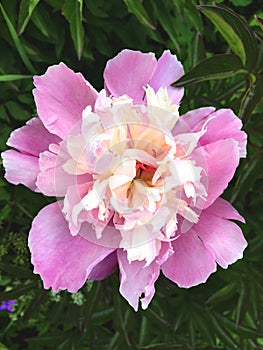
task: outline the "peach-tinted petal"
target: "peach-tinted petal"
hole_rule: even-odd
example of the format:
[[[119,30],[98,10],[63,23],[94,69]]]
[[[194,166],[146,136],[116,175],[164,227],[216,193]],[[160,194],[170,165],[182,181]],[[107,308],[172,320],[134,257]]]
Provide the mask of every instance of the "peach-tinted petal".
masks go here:
[[[154,235],[151,225],[142,225],[126,231],[122,229],[122,240],[120,243],[120,247],[127,251],[127,258],[129,262],[136,261],[144,261],[144,264],[147,266],[152,262],[159,253],[161,246],[161,242],[157,238],[161,235],[157,231]]]

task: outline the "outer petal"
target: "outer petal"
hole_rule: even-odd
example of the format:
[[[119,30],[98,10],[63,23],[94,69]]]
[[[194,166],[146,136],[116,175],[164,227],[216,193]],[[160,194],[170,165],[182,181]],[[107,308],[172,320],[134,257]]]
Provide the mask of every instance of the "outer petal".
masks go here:
[[[240,157],[246,157],[246,146],[247,136],[245,132],[241,131],[242,123],[240,119],[235,115],[231,109],[221,109],[214,112],[214,110],[211,106],[190,111],[180,117],[181,123],[187,127],[194,132],[198,132],[205,126],[207,130],[204,134],[199,141],[200,145],[205,145],[222,139],[231,138],[237,141],[239,147]]]
[[[101,280],[104,279],[110,275],[116,270],[117,266],[117,256],[116,252],[114,252],[109,255],[97,265],[93,269],[88,277],[89,277],[89,279],[97,280]]]
[[[154,262],[146,267],[143,261],[134,261],[130,263],[127,259],[127,255],[123,250],[119,249],[117,252],[117,256],[120,270],[120,292],[123,296],[136,311],[138,310],[139,298],[141,301],[143,310],[144,308],[145,310],[153,297],[155,292],[154,284],[157,279],[159,275],[160,269],[159,265]],[[140,298],[143,292],[144,296],[141,300]]]
[[[206,211],[214,215],[224,219],[231,219],[240,221],[244,223],[245,223],[245,220],[244,219],[232,205],[227,201],[221,198],[218,198]]]
[[[20,153],[13,150],[9,150],[2,153],[1,155],[3,159],[3,164],[6,170],[5,177],[10,183],[17,185],[22,184],[28,187],[33,190],[37,190],[36,181],[37,176],[39,172],[38,159],[37,157]]]
[[[44,194],[48,196],[63,196],[66,194],[68,186],[73,185],[76,181],[76,177],[67,173],[63,170],[62,165],[57,163],[59,160],[56,154],[49,151],[46,151],[40,154],[39,163],[40,172],[38,175],[36,184],[40,191]]]
[[[73,293],[82,287],[94,267],[114,250],[91,243],[80,236],[73,237],[70,233],[66,222],[62,214],[58,203],[55,202],[43,208],[35,218],[33,222],[29,235],[29,246],[32,256],[31,260],[34,267],[34,273],[40,274],[46,289],[51,287],[55,292],[61,289],[65,289]]]
[[[122,51],[114,58],[108,61],[104,72],[105,88],[115,97],[119,97],[125,94],[134,99],[134,101],[138,103],[142,102],[145,94],[144,87],[146,87],[153,75],[156,68],[157,62],[153,53],[143,53],[126,49]]]
[[[50,133],[44,126],[42,122],[39,118],[33,118],[27,122],[25,126],[15,130],[11,133],[10,137],[7,142],[7,146],[8,145],[15,148],[24,153],[32,155],[37,156],[42,152],[48,150],[50,144],[54,143],[57,144],[62,140],[57,136]]]
[[[33,190],[37,190],[36,182],[39,171],[38,158],[40,153],[48,149],[50,144],[55,144],[59,143],[61,139],[47,130],[39,118],[33,118],[27,122],[26,125],[12,132],[7,142],[8,145],[18,149],[21,153],[11,150],[2,153],[4,167],[6,168],[6,174],[5,176],[8,181],[14,184],[23,184]]]
[[[179,134],[192,132],[196,132],[200,131],[205,123],[211,116],[215,109],[214,107],[203,107],[193,110],[189,111],[185,114],[180,116],[180,117],[172,132],[175,135]]]
[[[242,123],[240,119],[235,115],[231,109],[220,109],[212,114],[211,117],[213,117],[207,124],[207,131],[200,139],[200,145],[205,145],[218,140],[227,138],[231,138],[238,141],[239,149],[240,153],[240,157],[246,157],[246,148],[247,136],[245,132],[240,130],[242,127]]]
[[[162,270],[165,276],[174,282],[180,287],[188,288],[205,282],[211,273],[216,271],[215,255],[206,247],[193,230],[191,230],[186,233],[181,235],[172,243],[174,252],[174,254],[167,259],[162,266]]]
[[[160,87],[168,87],[168,94],[169,96],[175,104],[179,104],[183,96],[184,92],[184,88],[174,88],[169,86],[176,81],[184,74],[184,70],[182,65],[177,59],[176,55],[171,54],[170,50],[166,50],[159,59],[157,63],[157,67],[155,72],[152,78],[148,84],[157,92]]]
[[[98,93],[96,91],[84,78],[81,73],[75,73],[63,63],[58,64],[48,68],[47,72],[43,76],[34,76],[34,83],[36,87],[33,91],[37,108],[38,115],[47,129],[53,133],[64,139],[71,129],[81,120],[82,112],[88,104],[93,107]]]
[[[224,139],[198,148],[196,151],[192,152],[192,156],[194,160],[196,160],[198,165],[203,165],[203,167],[207,173],[207,184],[208,188],[207,191],[208,195],[204,207],[205,208],[209,207],[223,192],[232,178],[238,165],[239,161],[239,155],[238,144],[236,140],[230,139]]]
[[[217,200],[211,207],[204,211],[203,211],[199,221],[195,226],[195,230],[207,247],[212,250],[215,255],[217,263],[222,267],[226,268],[237,260],[243,258],[243,252],[247,245],[247,243],[240,228],[234,223],[222,217],[232,217],[236,218],[236,214],[233,215],[233,210],[229,211],[230,207],[225,206],[225,213],[221,207],[217,213],[218,204]]]

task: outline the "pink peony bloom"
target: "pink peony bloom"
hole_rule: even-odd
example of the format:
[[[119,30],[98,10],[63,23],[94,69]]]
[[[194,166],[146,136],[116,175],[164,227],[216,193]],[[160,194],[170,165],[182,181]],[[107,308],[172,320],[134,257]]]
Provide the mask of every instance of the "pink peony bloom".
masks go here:
[[[49,68],[45,74],[34,78],[35,88],[33,92],[39,117],[31,119],[26,125],[12,133],[7,144],[17,150],[8,150],[2,154],[7,180],[14,184],[21,183],[36,191],[46,195],[59,197],[58,201],[43,208],[33,221],[29,236],[29,246],[35,273],[40,274],[46,289],[52,287],[54,291],[65,289],[74,293],[89,279],[101,280],[110,275],[119,267],[120,277],[120,292],[134,309],[138,311],[139,299],[145,310],[155,293],[154,284],[161,272],[179,286],[187,288],[205,282],[211,273],[216,272],[216,263],[224,268],[241,258],[247,244],[239,227],[232,220],[245,221],[231,205],[220,197],[232,178],[241,158],[246,156],[246,135],[241,129],[241,122],[230,109],[215,110],[211,107],[196,109],[179,117],[178,106],[183,94],[183,89],[172,88],[171,84],[183,75],[183,68],[174,55],[166,50],[157,62],[153,54],[125,50],[107,63],[104,73],[105,89],[98,93],[79,73],[75,73],[62,63]]]

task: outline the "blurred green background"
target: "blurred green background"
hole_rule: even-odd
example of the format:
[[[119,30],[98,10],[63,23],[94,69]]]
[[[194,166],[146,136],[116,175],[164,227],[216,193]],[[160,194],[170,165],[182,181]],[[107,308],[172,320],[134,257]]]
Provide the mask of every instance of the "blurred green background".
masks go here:
[[[43,289],[40,277],[33,274],[27,242],[28,233],[33,218],[42,207],[54,200],[32,192],[23,186],[11,186],[4,178],[4,170],[1,165],[0,193],[0,300],[16,300],[14,312],[0,311],[0,350],[35,349],[119,350],[134,349],[239,349],[244,350],[263,349],[263,275],[262,271],[263,225],[263,160],[262,156],[263,134],[262,104],[263,80],[262,74],[263,60],[263,15],[262,0],[241,0],[213,1],[173,0],[1,0],[0,5],[0,150],[5,150],[9,133],[37,114],[31,92],[33,85],[31,76],[43,74],[50,65],[63,61],[73,70],[81,72],[97,90],[103,89],[103,72],[106,62],[124,48],[154,52],[158,58],[165,49],[170,49],[182,63],[187,73],[177,84],[185,86],[185,96],[181,103],[181,113],[200,106],[229,107],[243,120],[245,130],[249,135],[247,159],[243,160],[224,197],[232,202],[248,222],[242,228],[249,245],[244,254],[244,258],[226,270],[220,269],[204,284],[187,290],[181,289],[161,276],[156,284],[156,295],[147,310],[135,312],[118,293],[118,272],[102,282],[89,281],[77,294],[71,294],[63,291],[56,294]]]

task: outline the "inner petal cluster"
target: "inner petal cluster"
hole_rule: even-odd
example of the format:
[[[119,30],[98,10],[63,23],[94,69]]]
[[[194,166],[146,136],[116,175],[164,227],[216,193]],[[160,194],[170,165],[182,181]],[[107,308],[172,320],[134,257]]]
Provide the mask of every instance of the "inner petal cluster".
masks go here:
[[[93,223],[98,241],[105,245],[105,236],[110,234],[103,229],[108,225],[118,231],[119,239],[113,243],[127,251],[128,261],[139,260],[145,260],[146,264],[150,264],[160,252],[162,241],[169,241],[175,239],[178,235],[178,224],[181,232],[186,231],[198,221],[199,213],[206,198],[205,171],[204,167],[198,165],[193,155],[198,143],[198,139],[204,134],[205,130],[196,134],[190,132],[174,135],[170,129],[173,125],[166,125],[160,129],[161,120],[171,120],[171,113],[176,121],[178,108],[171,104],[168,99],[157,97],[161,104],[158,108],[156,95],[150,90],[147,106],[134,104],[130,98],[124,96],[118,99],[106,98],[100,101],[100,106],[93,112],[88,108],[84,110],[80,128],[81,132],[67,137],[62,148],[61,154],[66,160],[63,167],[66,172],[76,175],[76,184],[74,190],[77,194],[77,200],[72,201],[72,188],[66,196],[63,209],[70,226],[76,234],[83,231],[82,224],[86,221]],[[87,182],[79,184],[78,177],[87,174]],[[168,94],[163,88],[159,93]],[[89,239],[89,233],[85,232],[85,238]],[[82,190],[86,185],[86,193]]]

